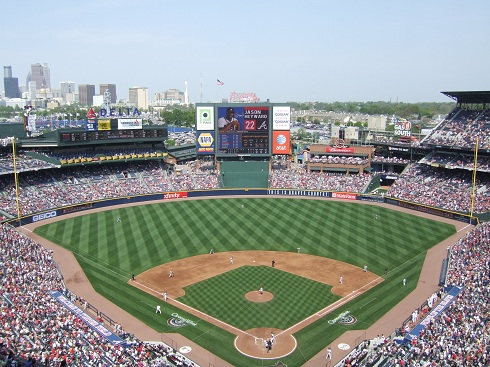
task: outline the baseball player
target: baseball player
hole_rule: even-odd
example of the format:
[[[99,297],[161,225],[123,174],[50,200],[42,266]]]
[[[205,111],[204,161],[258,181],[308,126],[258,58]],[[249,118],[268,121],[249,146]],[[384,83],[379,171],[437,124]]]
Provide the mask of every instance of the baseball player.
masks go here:
[[[156,312],[157,314],[161,314],[161,309],[160,305],[157,305],[156,308]]]

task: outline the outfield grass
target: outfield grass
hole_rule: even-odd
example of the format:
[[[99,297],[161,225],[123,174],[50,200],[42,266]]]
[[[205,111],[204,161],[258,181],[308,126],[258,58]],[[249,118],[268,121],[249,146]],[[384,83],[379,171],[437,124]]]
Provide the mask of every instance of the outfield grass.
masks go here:
[[[210,247],[217,251],[261,250],[278,251],[296,251],[297,246],[304,253],[337,259],[360,267],[367,263],[370,271],[382,276],[386,267],[389,271],[386,281],[336,311],[332,318],[348,309],[359,321],[352,328],[366,328],[399,302],[415,287],[427,249],[442,241],[456,232],[454,226],[375,206],[325,200],[309,200],[270,198],[240,198],[179,201],[130,207],[80,216],[39,227],[34,231],[73,252],[97,291],[156,330],[162,332],[177,332],[160,321],[162,317],[154,313],[155,298],[125,283],[132,276],[166,262],[209,252]],[[262,362],[244,357],[234,350],[232,334],[200,320],[197,326],[178,329],[179,332],[236,366],[261,366]],[[329,323],[326,317],[295,334],[299,342],[298,350],[290,356],[280,360],[290,365],[301,365],[349,328]],[[219,315],[226,314],[229,305],[206,296],[206,286],[201,285],[199,293],[191,287],[186,290],[189,303],[204,311]],[[196,318],[166,304],[161,308],[164,316],[176,312],[191,319]],[[300,313],[302,305],[295,302],[291,311]],[[409,280],[407,287],[399,289],[403,277]],[[224,276],[242,276],[243,269]],[[318,303],[315,296],[308,296],[306,302]],[[292,290],[300,286],[293,280]],[[214,282],[222,281],[218,277],[208,280]],[[120,223],[116,221],[117,216],[123,219]]]

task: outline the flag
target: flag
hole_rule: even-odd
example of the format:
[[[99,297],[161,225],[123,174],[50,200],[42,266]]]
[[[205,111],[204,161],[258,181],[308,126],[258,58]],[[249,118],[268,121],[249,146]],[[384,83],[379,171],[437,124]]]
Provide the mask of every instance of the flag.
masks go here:
[[[225,84],[218,79],[217,80],[217,85],[223,85]]]

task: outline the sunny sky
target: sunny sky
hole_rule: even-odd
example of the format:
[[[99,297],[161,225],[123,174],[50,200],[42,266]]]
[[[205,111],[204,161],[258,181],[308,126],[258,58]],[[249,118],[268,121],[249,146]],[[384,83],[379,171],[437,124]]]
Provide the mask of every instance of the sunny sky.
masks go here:
[[[0,61],[3,66],[9,65],[22,86],[33,63],[47,63],[50,69],[52,88],[58,88],[60,81],[72,81],[77,84],[93,84],[116,83],[118,98],[128,99],[128,88],[135,86],[148,87],[151,101],[155,93],[174,88],[183,90],[187,80],[191,103],[216,101],[229,97],[230,93],[255,92],[260,99],[273,102],[350,101],[451,102],[440,91],[461,91],[490,90],[490,0],[414,0],[408,1],[354,0],[350,1],[311,0],[299,1],[283,0],[215,1],[189,0],[185,1],[149,0],[24,1],[20,3],[8,0],[2,6]],[[225,84],[217,86],[217,78]]]

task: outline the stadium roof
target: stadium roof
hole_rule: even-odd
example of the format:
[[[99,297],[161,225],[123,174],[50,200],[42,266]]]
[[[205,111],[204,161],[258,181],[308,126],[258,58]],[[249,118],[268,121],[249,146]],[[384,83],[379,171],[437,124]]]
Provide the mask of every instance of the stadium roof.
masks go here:
[[[486,103],[490,102],[490,91],[462,91],[458,92],[440,92],[443,94],[455,100],[459,103]]]

